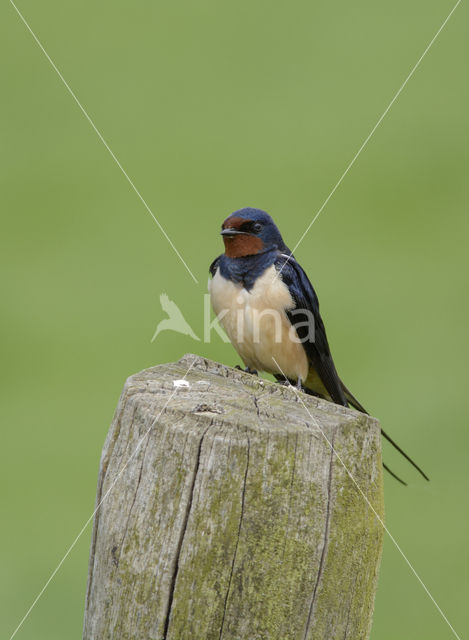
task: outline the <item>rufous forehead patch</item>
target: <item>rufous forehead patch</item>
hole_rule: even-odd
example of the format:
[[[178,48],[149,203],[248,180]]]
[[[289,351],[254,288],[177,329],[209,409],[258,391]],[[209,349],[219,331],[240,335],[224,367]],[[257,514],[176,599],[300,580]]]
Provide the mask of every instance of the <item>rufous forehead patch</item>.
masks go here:
[[[222,227],[224,228],[228,228],[239,229],[243,224],[248,223],[253,221],[248,219],[247,219],[237,216],[228,216],[223,223]]]

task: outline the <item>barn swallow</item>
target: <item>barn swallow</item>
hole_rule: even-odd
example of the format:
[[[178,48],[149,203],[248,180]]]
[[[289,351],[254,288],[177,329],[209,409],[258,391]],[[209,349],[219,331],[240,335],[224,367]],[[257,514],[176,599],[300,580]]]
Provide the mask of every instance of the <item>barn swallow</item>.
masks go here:
[[[305,392],[346,407],[351,406],[363,413],[367,412],[340,379],[333,361],[319,307],[318,298],[306,274],[284,242],[279,230],[268,213],[256,208],[243,208],[231,214],[223,222],[221,232],[226,251],[214,260],[209,269],[212,277],[209,287],[213,309],[233,345],[250,373],[263,371],[274,375],[278,381],[295,385]],[[428,480],[426,474],[394,441],[387,433],[381,430],[382,435]],[[384,464],[385,469],[399,481],[406,484]]]

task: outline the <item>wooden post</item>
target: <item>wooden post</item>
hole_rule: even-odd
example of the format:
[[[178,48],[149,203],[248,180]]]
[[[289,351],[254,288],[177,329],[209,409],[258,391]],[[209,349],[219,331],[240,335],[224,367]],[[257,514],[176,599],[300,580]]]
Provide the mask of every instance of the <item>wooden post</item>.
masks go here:
[[[323,431],[378,514],[383,517],[382,473],[379,423],[372,417],[302,394],[313,420],[291,389],[196,356],[187,355],[178,362],[154,367],[128,378],[104,447],[99,476],[96,513],[92,538],[83,640],[357,640],[369,637],[383,536],[382,527],[325,439]],[[179,383],[192,362],[186,385]]]

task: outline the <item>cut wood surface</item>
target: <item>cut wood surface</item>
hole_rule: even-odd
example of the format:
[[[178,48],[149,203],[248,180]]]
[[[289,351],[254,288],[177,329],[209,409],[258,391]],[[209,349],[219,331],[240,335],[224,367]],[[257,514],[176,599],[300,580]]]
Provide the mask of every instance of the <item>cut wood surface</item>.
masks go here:
[[[84,629],[84,640],[356,640],[369,638],[383,535],[383,528],[330,447],[330,443],[378,514],[383,517],[382,469],[379,422],[370,416],[300,393],[307,411],[293,390],[194,355],[185,355],[179,362],[157,366],[130,377],[125,384],[102,454],[97,493],[97,507],[92,538]],[[191,365],[185,384],[179,383]]]

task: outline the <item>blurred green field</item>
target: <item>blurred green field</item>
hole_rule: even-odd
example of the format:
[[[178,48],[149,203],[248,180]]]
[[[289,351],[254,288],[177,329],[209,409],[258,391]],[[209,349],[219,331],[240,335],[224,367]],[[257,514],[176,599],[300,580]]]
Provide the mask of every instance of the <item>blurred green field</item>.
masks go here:
[[[200,335],[208,265],[222,249],[219,227],[226,214],[243,206],[259,206],[274,215],[288,245],[294,245],[454,4],[445,0],[328,2],[155,2],[24,0],[17,4],[199,280],[196,286],[7,1],[0,8],[0,45],[2,65],[1,188],[1,449],[2,525],[1,530],[0,635],[8,638],[92,511],[100,451],[126,376],[192,351],[231,365],[239,362],[232,347],[215,338],[208,345],[168,331],[151,342],[156,325],[163,317],[158,296],[165,290]],[[406,489],[386,477],[386,524],[462,638],[468,634],[468,421],[467,417],[468,235],[468,10],[462,3],[296,253],[316,287],[337,366],[347,385],[432,477],[428,486],[385,444],[385,460],[411,483]],[[392,543],[386,539],[372,635],[373,640],[433,640],[454,636]],[[80,639],[90,536],[88,528],[15,638],[19,640]]]

